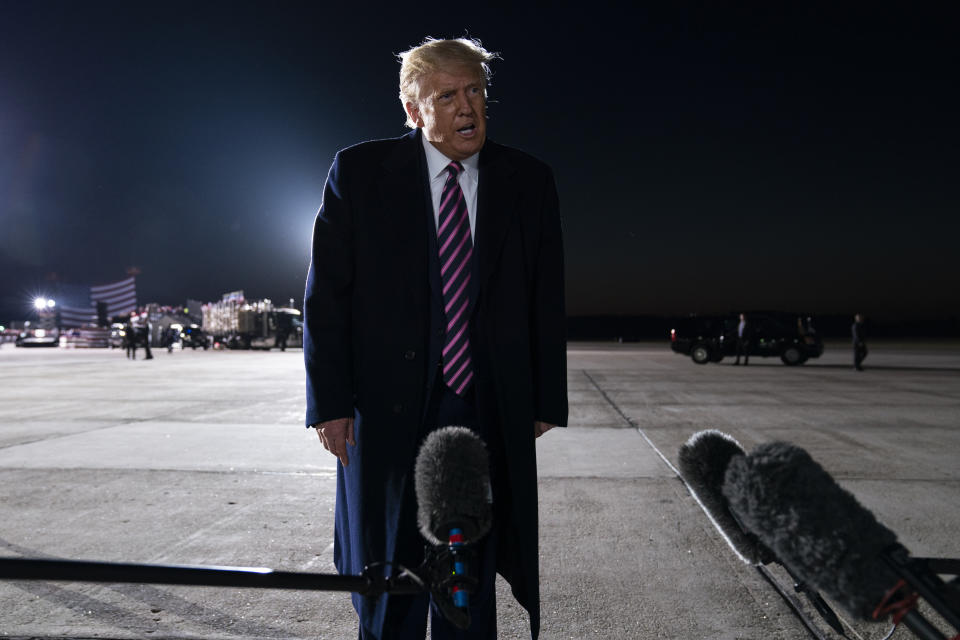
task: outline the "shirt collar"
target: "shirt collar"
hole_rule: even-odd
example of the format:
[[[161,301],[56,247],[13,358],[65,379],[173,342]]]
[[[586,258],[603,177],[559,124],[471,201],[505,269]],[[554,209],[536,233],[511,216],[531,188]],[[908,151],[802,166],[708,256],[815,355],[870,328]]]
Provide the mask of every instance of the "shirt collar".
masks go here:
[[[446,177],[446,169],[452,160],[446,156],[430,143],[423,134],[421,136],[422,142],[425,152],[429,176],[431,181],[441,176]],[[479,153],[477,153],[461,161],[460,161],[468,178],[475,183],[478,181]]]

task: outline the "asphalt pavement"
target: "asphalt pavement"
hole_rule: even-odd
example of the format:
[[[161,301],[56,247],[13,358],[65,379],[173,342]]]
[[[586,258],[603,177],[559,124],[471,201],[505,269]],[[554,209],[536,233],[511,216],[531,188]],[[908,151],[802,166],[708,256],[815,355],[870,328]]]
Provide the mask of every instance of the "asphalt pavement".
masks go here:
[[[822,358],[791,368],[773,359],[752,359],[750,366],[698,365],[661,344],[572,344],[569,351],[570,426],[547,433],[538,442],[543,638],[800,639],[812,637],[774,588],[726,547],[675,471],[678,448],[696,431],[713,427],[732,434],[748,449],[766,441],[785,440],[803,447],[919,556],[960,557],[960,343],[873,343],[863,372],[854,372],[848,344],[831,342]],[[131,361],[112,350],[19,349],[7,344],[0,347],[0,556],[257,567],[331,573],[335,461],[302,425],[304,385],[300,352],[154,351],[155,359]],[[0,635],[16,638],[356,639],[355,617],[346,594],[209,587],[0,581]],[[529,638],[526,615],[499,581],[498,620],[501,638]],[[883,638],[889,626],[852,621],[844,613],[849,638]],[[793,583],[775,566],[769,573],[788,587]],[[893,638],[914,637],[900,628]]]

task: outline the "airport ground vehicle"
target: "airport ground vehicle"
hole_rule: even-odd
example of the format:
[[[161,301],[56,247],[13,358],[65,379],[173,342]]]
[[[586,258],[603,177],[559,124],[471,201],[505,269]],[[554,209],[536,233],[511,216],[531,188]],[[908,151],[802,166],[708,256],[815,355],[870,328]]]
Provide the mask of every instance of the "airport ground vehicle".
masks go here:
[[[197,324],[189,324],[184,326],[176,325],[171,325],[171,328],[179,327],[178,336],[183,349],[189,348],[194,349],[201,348],[205,350],[210,347],[210,339],[206,332]]]
[[[108,344],[111,349],[125,347],[124,342],[128,328],[124,323],[111,323],[110,332],[108,340]]]
[[[53,318],[40,318],[39,320],[33,321],[26,321],[23,327],[15,341],[16,346],[21,347],[55,347],[59,346],[60,340],[60,329],[57,327],[56,322]]]
[[[277,307],[268,299],[248,301],[244,298],[242,290],[224,295],[221,301],[202,305],[202,329],[213,338],[214,344],[233,349],[264,349],[294,347],[302,347],[302,323],[300,311],[291,307]]]
[[[811,358],[816,358],[823,354],[823,342],[813,329],[812,321],[809,317],[798,326],[795,318],[806,317],[802,314],[778,313],[746,313],[751,329],[751,338],[749,342],[749,355],[763,357],[777,356],[786,365],[793,366],[802,364]],[[738,315],[732,314],[728,316],[696,316],[680,320],[671,331],[671,348],[674,352],[690,356],[695,363],[719,362],[726,356],[735,356],[737,349],[737,331],[739,320]]]
[[[691,356],[695,363],[702,364],[721,361],[723,356],[722,343],[724,332],[724,317],[714,316],[693,316],[678,321],[670,333],[671,343],[671,348],[674,352]]]
[[[61,331],[59,346],[69,348],[107,348],[110,344],[110,330],[105,328],[86,326],[87,327],[65,329]]]

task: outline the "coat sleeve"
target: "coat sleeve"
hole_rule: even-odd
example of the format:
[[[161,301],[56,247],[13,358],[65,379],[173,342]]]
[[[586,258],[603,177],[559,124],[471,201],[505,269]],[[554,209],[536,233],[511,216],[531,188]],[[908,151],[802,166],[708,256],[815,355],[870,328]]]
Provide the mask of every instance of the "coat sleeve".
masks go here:
[[[353,416],[353,389],[351,325],[354,267],[352,222],[350,204],[343,175],[343,156],[338,153],[330,169],[324,189],[323,200],[314,224],[311,254],[304,298],[304,328],[303,347],[306,375],[306,425]]]
[[[532,332],[535,384],[535,419],[552,425],[567,426],[568,415],[566,349],[566,326],[564,280],[564,259],[558,196],[555,182],[552,172],[548,170],[544,186],[540,222],[540,242],[535,265],[534,296],[532,307]]]

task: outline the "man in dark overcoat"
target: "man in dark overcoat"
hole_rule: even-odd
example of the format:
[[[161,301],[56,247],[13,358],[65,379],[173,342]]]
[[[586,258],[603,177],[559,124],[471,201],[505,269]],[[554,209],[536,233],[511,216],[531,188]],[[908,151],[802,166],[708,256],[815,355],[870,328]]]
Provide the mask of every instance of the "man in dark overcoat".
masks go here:
[[[748,365],[750,352],[752,345],[752,325],[747,319],[745,313],[739,314],[739,321],[737,326],[736,345],[736,357],[734,365],[739,365],[741,354],[744,358],[744,365]]]
[[[540,622],[535,438],[567,421],[566,362],[563,256],[558,199],[552,171],[536,158],[486,139],[486,92],[492,55],[473,40],[429,40],[401,55],[400,95],[412,132],[399,138],[363,143],[338,152],[330,169],[315,226],[304,304],[304,353],[307,378],[307,427],[316,428],[324,447],[338,458],[334,561],[341,574],[359,574],[368,564],[384,561],[415,567],[423,557],[423,541],[417,533],[413,470],[418,447],[428,432],[449,424],[467,425],[483,438],[490,453],[494,511],[494,529],[477,545],[480,587],[471,597],[472,628],[459,636],[425,596],[352,597],[360,619],[360,638],[424,638],[429,607],[433,638],[496,638],[495,572],[504,576],[529,616],[532,637],[538,637]]]
[[[863,314],[857,313],[854,317],[854,321],[851,327],[852,342],[854,359],[854,369],[858,371],[863,371],[862,363],[867,355],[866,335]]]

